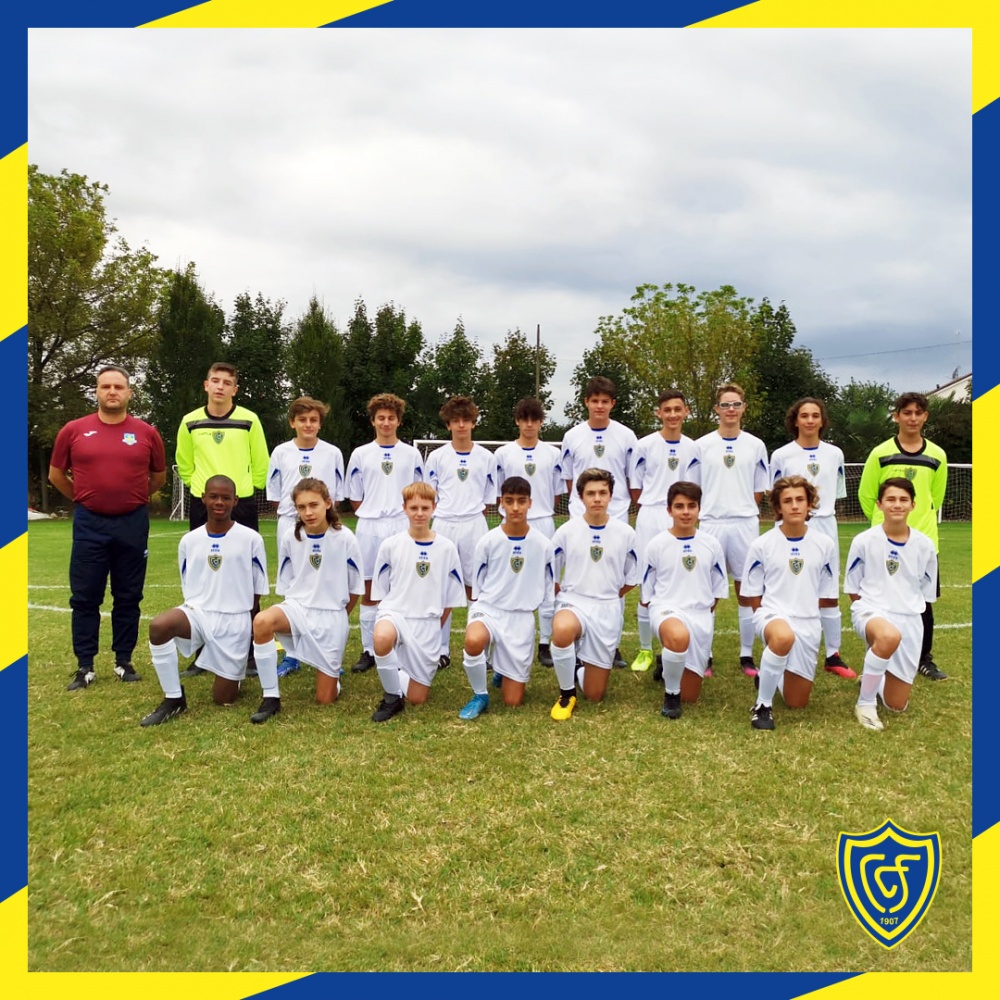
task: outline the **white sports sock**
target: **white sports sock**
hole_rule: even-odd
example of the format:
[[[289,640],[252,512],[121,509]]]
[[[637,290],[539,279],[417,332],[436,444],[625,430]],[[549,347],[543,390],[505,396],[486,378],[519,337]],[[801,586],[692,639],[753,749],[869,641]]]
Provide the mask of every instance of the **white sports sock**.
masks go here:
[[[473,656],[467,652],[463,652],[463,665],[474,694],[481,695],[487,694],[487,676],[486,657],[485,651]]]
[[[842,635],[842,616],[840,608],[825,608],[820,608],[820,616],[823,634],[825,653],[829,656],[839,651]]]
[[[753,653],[754,639],[753,608],[746,606],[738,605],[738,616],[740,640],[740,657],[751,657]]]
[[[581,665],[576,670],[576,677],[575,677],[577,685],[582,692],[584,686],[585,670],[585,666]]]
[[[375,654],[376,666],[380,681],[385,693],[400,696],[404,693],[400,683],[400,671],[398,657],[394,647],[386,656]]]
[[[440,651],[441,655],[450,655],[450,635],[452,615],[450,611],[440,629],[441,642]]]
[[[663,679],[665,693],[676,694],[680,693],[682,678],[686,659],[687,651],[679,652],[672,651],[665,647],[661,650],[661,661],[663,669]]]
[[[876,702],[876,696],[884,680],[885,673],[889,660],[878,657],[874,654],[873,649],[869,648],[865,657],[857,705],[862,706],[874,706]]]
[[[652,651],[652,632],[648,605],[640,604],[637,605],[637,624],[640,649]]]
[[[787,663],[788,656],[779,656],[772,652],[769,647],[765,647],[760,659],[758,703],[768,707],[772,706],[774,694],[780,682]]]
[[[165,697],[170,698],[182,698],[182,692],[178,664],[178,655],[175,642],[172,637],[165,643],[158,645],[148,642],[153,665]]]
[[[575,667],[575,644],[565,647],[561,647],[551,643],[550,647],[559,689],[568,691],[575,689],[574,673]]]
[[[544,603],[538,610],[539,632],[539,644],[550,644],[552,633],[552,623],[554,615],[554,606],[550,604],[547,607]]]
[[[263,697],[280,698],[277,671],[277,648],[273,639],[263,644],[253,643],[253,650]]]
[[[373,635],[377,609],[377,605],[367,605],[361,604],[359,615],[361,635],[363,650],[370,652],[374,649]]]

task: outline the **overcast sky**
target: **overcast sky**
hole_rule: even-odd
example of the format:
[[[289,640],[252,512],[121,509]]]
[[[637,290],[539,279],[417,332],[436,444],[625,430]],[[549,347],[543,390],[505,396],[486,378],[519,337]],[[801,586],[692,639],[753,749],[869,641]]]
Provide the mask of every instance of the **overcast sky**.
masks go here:
[[[541,335],[559,359],[553,387],[560,417],[570,377],[601,316],[620,312],[639,283],[685,282],[705,291],[730,283],[743,295],[786,302],[804,344],[837,381],[878,380],[899,389],[930,389],[971,368],[971,34],[963,30],[806,31],[796,30],[44,30],[29,30],[29,160],[50,174],[65,168],[109,185],[108,208],[129,243],[148,245],[166,267],[195,263],[203,286],[227,312],[242,291],[284,301],[291,321],[317,296],[341,328],[361,295],[371,314],[390,299],[419,321],[429,342],[451,332],[459,315],[485,353],[513,327]]]

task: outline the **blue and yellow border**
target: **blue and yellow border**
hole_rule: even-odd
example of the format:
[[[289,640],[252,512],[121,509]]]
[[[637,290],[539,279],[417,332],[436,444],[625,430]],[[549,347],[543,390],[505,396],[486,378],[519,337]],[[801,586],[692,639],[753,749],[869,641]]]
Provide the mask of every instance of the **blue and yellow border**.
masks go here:
[[[0,180],[2,283],[0,290],[0,371],[22,372],[26,353],[27,28],[34,27],[300,27],[338,26],[615,27],[955,27],[971,29],[973,43],[974,319],[980,330],[993,331],[1000,308],[991,292],[1000,219],[996,178],[1000,173],[1000,19],[995,2],[892,2],[888,0],[766,0],[743,4],[716,0],[621,0],[613,5],[584,0],[214,0],[190,7],[177,0],[52,0],[35,6],[13,0],[14,8],[0,14],[0,71],[5,99],[0,112]],[[305,976],[261,974],[27,974],[27,826],[26,817],[27,719],[9,708],[27,703],[27,549],[21,481],[26,466],[25,435],[26,385],[14,373],[0,398],[8,439],[12,481],[0,494],[0,573],[8,615],[0,636],[0,704],[8,709],[1,731],[3,798],[12,810],[0,828],[0,954],[8,996],[39,996],[49,989],[81,999],[99,991],[106,998],[137,993],[152,1000],[186,990],[215,998],[240,998],[280,987],[282,996],[326,996],[332,988],[349,993],[403,986],[358,974]],[[977,679],[974,709],[973,904],[974,967],[971,974],[870,974],[858,976],[806,973],[740,975],[700,974],[694,983],[679,982],[696,974],[673,974],[670,986],[694,986],[702,995],[738,991],[741,996],[794,997],[822,989],[829,996],[939,997],[943,991],[974,991],[1000,981],[1000,952],[984,936],[999,925],[1000,898],[994,889],[1000,879],[999,800],[985,771],[997,760],[997,731],[988,715],[1000,683],[987,655],[988,636],[974,642],[974,661],[987,667]],[[1000,605],[1000,534],[973,529],[973,614]],[[976,387],[974,422],[983,423],[987,406],[1000,400],[1000,358],[985,334],[975,341]],[[520,990],[598,990],[597,981],[585,976],[555,984],[550,977],[521,976]],[[992,457],[979,447],[973,499],[987,503],[995,494]],[[405,990],[431,989],[439,996],[468,986],[468,982],[439,974],[408,978]],[[478,976],[473,988],[486,994],[510,994],[509,974]],[[648,979],[635,979],[635,989],[648,985]]]

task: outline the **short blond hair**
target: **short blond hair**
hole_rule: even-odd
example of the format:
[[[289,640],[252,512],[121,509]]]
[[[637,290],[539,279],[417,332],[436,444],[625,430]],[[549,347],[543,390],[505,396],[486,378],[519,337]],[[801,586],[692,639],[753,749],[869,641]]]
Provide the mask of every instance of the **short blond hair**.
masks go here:
[[[410,499],[420,499],[429,500],[436,504],[437,494],[433,487],[429,484],[424,482],[413,482],[402,489],[402,496],[404,506]]]

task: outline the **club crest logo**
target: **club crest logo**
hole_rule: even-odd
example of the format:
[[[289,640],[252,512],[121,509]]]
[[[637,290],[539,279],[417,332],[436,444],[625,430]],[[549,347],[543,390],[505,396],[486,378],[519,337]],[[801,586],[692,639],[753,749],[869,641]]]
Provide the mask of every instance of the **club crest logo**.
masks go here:
[[[418,577],[423,578],[427,577],[430,571],[431,565],[428,559],[419,559],[416,563],[416,570]]]
[[[726,468],[731,468],[735,465],[736,455],[728,451],[723,457],[723,461]]]
[[[138,443],[135,434],[127,432],[123,434],[123,443],[128,446],[133,446]]]
[[[804,567],[804,560],[800,557],[795,556],[788,560],[788,564],[791,571],[795,576],[799,575]]]
[[[820,471],[820,467],[819,463],[814,461],[807,464],[807,469],[811,476],[817,476]]]
[[[594,544],[590,548],[590,557],[595,563],[600,561],[603,555],[603,546]]]
[[[381,470],[384,475],[388,476],[392,474],[394,464],[392,460],[385,459],[381,463]]]
[[[207,559],[209,567],[213,572],[217,572],[223,563],[223,556],[217,552],[212,552]]]
[[[905,471],[905,478],[911,481],[915,479],[917,472],[915,468],[911,467],[907,467]]]
[[[886,559],[886,569],[890,576],[893,576],[898,570],[900,565],[899,560],[891,556]]]
[[[886,949],[894,948],[916,928],[932,903],[938,886],[941,862],[939,833],[915,833],[899,827],[888,818],[882,826],[866,833],[839,833],[837,848],[838,870],[842,892],[849,908],[864,930]]]
[[[319,570],[322,563],[322,552],[312,552],[309,557],[309,563],[314,570]]]
[[[468,480],[469,474],[469,469],[465,466],[458,468],[457,472],[457,476],[460,482],[464,482]]]
[[[679,462],[678,458],[673,455],[668,457],[667,463],[669,471],[674,471],[678,468]]]
[[[683,568],[690,573],[694,570],[697,563],[697,557],[692,554],[683,555],[681,560]]]
[[[225,432],[221,430],[217,430],[212,433],[212,437],[213,441],[217,444],[221,444],[223,441],[225,436]]]
[[[523,556],[517,555],[512,555],[510,558],[510,564],[512,571],[516,574],[520,573],[524,566],[524,560]]]
[[[599,458],[603,457],[605,453],[605,445],[602,443],[595,443],[593,448],[595,456]]]
[[[536,463],[532,462],[525,462],[524,466],[525,472],[529,477],[534,476],[536,469]]]
[[[301,478],[306,478],[310,477],[312,470],[311,464],[307,463],[300,463],[298,468],[299,474]]]

